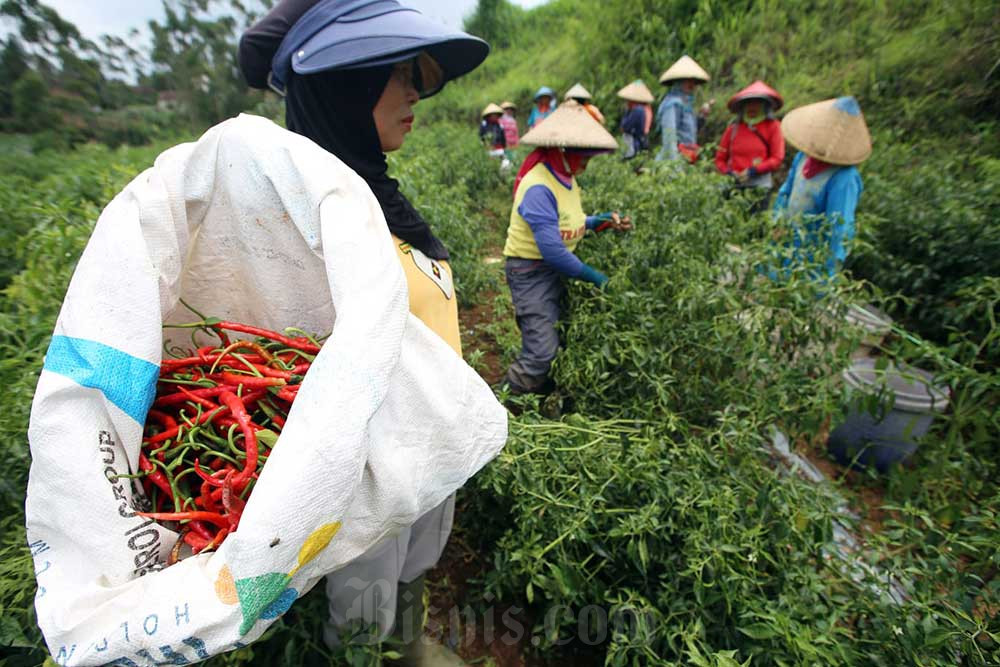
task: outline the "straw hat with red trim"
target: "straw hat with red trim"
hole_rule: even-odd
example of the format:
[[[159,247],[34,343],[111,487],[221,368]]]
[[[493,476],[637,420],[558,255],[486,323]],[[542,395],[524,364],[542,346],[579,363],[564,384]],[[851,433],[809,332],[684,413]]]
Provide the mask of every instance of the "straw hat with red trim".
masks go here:
[[[661,84],[667,85],[676,80],[693,79],[703,82],[709,81],[710,77],[706,71],[695,61],[687,55],[684,55],[662,74],[659,80]]]
[[[567,100],[551,114],[539,123],[521,138],[521,143],[542,147],[552,147],[612,151],[617,150],[618,146],[617,140],[598,122],[588,112],[585,108],[574,100]]]
[[[617,93],[617,96],[628,101],[646,104],[650,104],[655,100],[654,96],[647,86],[641,80],[637,80],[620,89]]]
[[[484,118],[487,116],[493,114],[503,114],[503,108],[494,103],[489,103],[483,110],[480,116]]]
[[[783,104],[783,99],[779,93],[761,80],[757,80],[731,97],[727,104],[729,110],[736,114],[737,110],[737,105],[741,102],[751,99],[758,99],[771,101],[773,111],[781,108]]]
[[[835,165],[854,165],[862,162],[869,157],[872,151],[871,136],[857,101],[854,97],[848,96],[823,101],[797,108],[787,113],[781,124],[782,133],[787,141],[808,156]]]

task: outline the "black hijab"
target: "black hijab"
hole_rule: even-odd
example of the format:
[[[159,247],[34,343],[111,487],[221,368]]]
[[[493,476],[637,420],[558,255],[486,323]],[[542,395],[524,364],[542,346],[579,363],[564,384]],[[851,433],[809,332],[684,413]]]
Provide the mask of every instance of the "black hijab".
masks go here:
[[[429,226],[400,191],[398,182],[388,177],[386,158],[382,151],[372,113],[392,73],[393,64],[368,68],[329,71],[305,75],[293,75],[288,83],[285,100],[287,128],[310,139],[339,158],[366,181],[379,202],[391,233],[419,250],[429,257],[440,260],[449,259],[447,249],[432,233]]]

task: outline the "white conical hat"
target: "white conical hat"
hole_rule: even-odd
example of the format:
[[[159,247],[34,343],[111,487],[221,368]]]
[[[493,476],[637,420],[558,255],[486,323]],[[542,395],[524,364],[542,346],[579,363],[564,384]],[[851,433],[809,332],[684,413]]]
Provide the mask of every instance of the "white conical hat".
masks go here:
[[[618,146],[617,140],[578,103],[574,100],[567,100],[560,106],[521,138],[521,143],[542,147],[551,147],[608,150],[616,150]]]
[[[856,99],[849,96],[822,101],[794,109],[786,114],[781,124],[782,133],[788,142],[809,156],[836,165],[853,165],[861,163],[870,156],[872,149],[870,133]]]
[[[588,100],[592,98],[591,94],[578,82],[566,92],[564,98],[565,100],[574,99],[586,99]]]
[[[484,117],[491,114],[503,114],[504,109],[494,103],[489,103],[483,110],[480,117]]]
[[[710,80],[708,73],[695,61],[687,55],[684,55],[663,73],[659,79],[660,83],[666,84],[672,81],[682,79],[694,79],[706,82]]]
[[[617,96],[629,101],[646,104],[651,104],[655,99],[652,93],[642,80],[637,80],[620,89],[617,93]]]

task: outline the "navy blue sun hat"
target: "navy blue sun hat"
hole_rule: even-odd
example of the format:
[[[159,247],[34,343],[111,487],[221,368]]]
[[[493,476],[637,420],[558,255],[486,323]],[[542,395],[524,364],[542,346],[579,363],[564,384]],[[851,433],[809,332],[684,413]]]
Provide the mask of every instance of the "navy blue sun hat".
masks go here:
[[[427,97],[439,91],[447,81],[466,74],[483,62],[489,52],[489,46],[485,41],[463,32],[449,30],[414,9],[402,6],[395,0],[323,0],[306,12],[286,34],[272,60],[270,85],[279,92],[283,92],[291,74],[310,74],[336,69],[351,69],[391,64],[413,59],[423,84],[417,87],[421,97]]]

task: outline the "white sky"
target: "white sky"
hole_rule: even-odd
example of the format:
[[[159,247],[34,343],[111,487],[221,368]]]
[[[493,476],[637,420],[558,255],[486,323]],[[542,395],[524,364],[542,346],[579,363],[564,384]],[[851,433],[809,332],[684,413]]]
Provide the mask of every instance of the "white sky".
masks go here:
[[[132,28],[139,28],[144,34],[147,22],[151,19],[163,20],[163,8],[161,0],[43,0],[43,2],[54,9],[64,18],[74,23],[85,37],[95,40],[102,34],[112,34],[126,37]],[[464,17],[472,12],[477,0],[400,0],[402,4],[414,7],[426,15],[431,16],[454,28],[460,28]],[[546,0],[511,0],[516,4],[528,8],[541,4]]]

